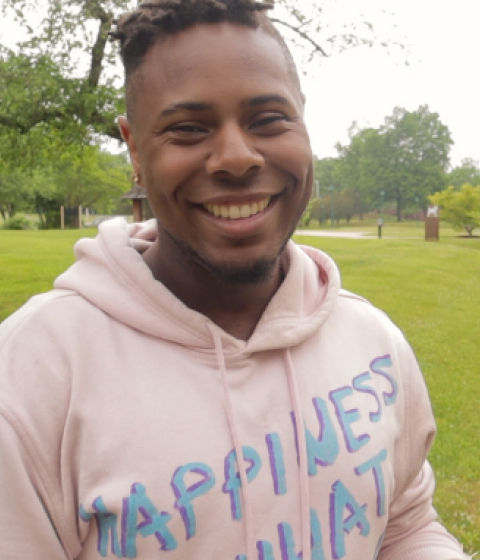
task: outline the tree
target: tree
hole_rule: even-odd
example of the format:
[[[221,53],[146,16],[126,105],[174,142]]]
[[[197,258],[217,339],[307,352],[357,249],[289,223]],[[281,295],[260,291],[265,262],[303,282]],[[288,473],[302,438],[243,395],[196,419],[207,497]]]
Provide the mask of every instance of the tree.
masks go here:
[[[81,205],[85,207],[94,205],[99,210],[106,212],[115,205],[119,196],[130,188],[130,167],[125,153],[116,155],[105,152],[95,145],[85,145],[80,142],[64,143],[61,132],[50,129],[44,123],[40,123],[25,134],[16,134],[9,129],[0,129],[0,150],[2,154],[0,161],[0,214],[5,218],[12,217],[19,210],[38,212],[42,227],[51,227],[58,220],[60,205],[75,207]]]
[[[354,122],[349,130],[350,144],[345,147],[338,143],[336,147],[339,154],[339,164],[337,168],[337,174],[344,189],[350,193],[355,202],[355,212],[362,218],[363,214],[369,210],[376,207],[381,189],[377,188],[381,183],[379,176],[383,171],[381,165],[383,150],[383,143],[378,131],[371,128],[360,130],[359,130]]]
[[[330,189],[333,188],[335,199],[336,216],[339,219],[346,219],[348,223],[354,214],[358,214],[361,219],[368,208],[362,196],[358,183],[358,177],[352,168],[347,168],[345,161],[340,158],[324,158],[315,160],[315,178],[319,184],[320,197],[322,202],[315,207],[314,213],[314,217],[320,221],[323,221],[323,214],[321,210],[322,204],[325,206],[326,197],[330,200],[329,195]],[[355,175],[355,180],[351,180]]]
[[[83,146],[74,154],[65,154],[58,162],[53,173],[53,181],[55,188],[55,194],[66,207],[77,207],[81,205],[85,207],[94,207],[99,211],[107,213],[117,199],[131,187],[130,174],[130,166],[125,155],[114,155],[100,150],[99,146]]]
[[[14,216],[18,210],[22,210],[26,203],[26,194],[30,194],[27,190],[27,192],[22,188],[23,184],[19,175],[20,174],[13,174],[11,175],[0,175],[0,214],[4,220],[14,217]]]
[[[456,229],[465,229],[470,237],[472,236],[473,230],[480,227],[480,186],[473,187],[471,184],[464,184],[460,191],[456,191],[454,187],[450,186],[441,192],[437,192],[429,197],[430,201],[442,209],[441,218],[449,223]]]
[[[401,108],[395,108],[393,115],[387,118],[380,132],[384,137],[387,157],[384,176],[386,197],[395,199],[397,210],[397,220],[401,221],[401,213],[406,204],[417,198],[424,201],[427,196],[439,188],[445,186],[444,174],[449,163],[449,155],[450,147],[453,143],[449,130],[441,121],[438,114],[430,112],[426,104],[415,111],[409,112]]]
[[[398,222],[402,219],[402,212],[407,204],[413,204],[417,198],[424,203],[429,195],[445,186],[445,171],[449,162],[449,152],[452,141],[449,130],[441,121],[437,113],[431,113],[426,105],[412,112],[397,107],[378,130],[372,129],[357,130],[352,128],[350,146],[336,145],[341,159],[340,172],[343,183],[353,188],[358,188],[369,205],[375,207],[383,200],[395,202]]]
[[[480,185],[480,166],[478,162],[470,158],[464,158],[460,165],[454,168],[449,172],[447,177],[448,185],[454,186],[458,191],[463,184]]]
[[[0,126],[11,128],[23,134],[42,123],[59,130],[67,135],[81,136],[86,144],[98,135],[106,136],[122,141],[114,120],[117,115],[124,112],[122,82],[119,78],[116,46],[109,43],[108,34],[115,16],[134,8],[138,3],[131,0],[42,0],[32,3],[27,0],[3,0],[2,15],[12,14],[30,33],[30,39],[20,45],[19,53],[0,50],[0,90],[2,94],[2,107],[0,111]],[[330,55],[358,45],[372,45],[376,39],[372,23],[361,16],[345,20],[345,13],[349,18],[350,10],[339,11],[341,2],[337,0],[324,0],[320,6],[317,2],[305,0],[300,11],[296,0],[278,0],[273,20],[287,33],[291,41],[304,45],[307,58]],[[32,15],[39,12],[46,14],[41,23],[34,28],[31,24]],[[402,47],[400,42],[379,39],[380,44],[387,46],[395,43]]]

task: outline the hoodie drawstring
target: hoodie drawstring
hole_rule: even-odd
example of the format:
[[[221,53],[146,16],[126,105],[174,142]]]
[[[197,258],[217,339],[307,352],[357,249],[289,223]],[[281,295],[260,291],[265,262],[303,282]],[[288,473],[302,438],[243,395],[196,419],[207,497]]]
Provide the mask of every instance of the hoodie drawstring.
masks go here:
[[[290,349],[286,348],[284,351],[284,356],[288,380],[289,390],[293,407],[298,443],[299,465],[300,498],[301,516],[303,560],[311,560],[310,519],[309,486],[306,435],[303,418],[298,387],[292,359]]]
[[[247,554],[248,560],[254,560],[256,556],[255,542],[253,534],[252,517],[252,511],[248,487],[247,470],[243,458],[243,453],[237,428],[234,418],[226,371],[225,363],[221,339],[219,333],[211,324],[207,323],[207,326],[213,338],[218,366],[220,372],[224,398],[227,419],[232,438],[237,459],[237,463],[240,476],[243,501],[245,520],[245,530]]]
[[[289,391],[294,413],[299,451],[299,473],[301,520],[303,560],[311,560],[310,520],[309,483],[306,436],[297,381],[289,348],[285,348],[284,353],[284,358],[288,381]],[[247,469],[243,457],[243,452],[237,427],[235,422],[228,383],[223,349],[220,334],[213,325],[207,322],[207,327],[212,336],[223,390],[227,420],[234,446],[241,483],[245,520],[245,531],[247,555],[247,560],[254,560],[256,556],[256,549],[253,528],[252,510],[248,487]]]

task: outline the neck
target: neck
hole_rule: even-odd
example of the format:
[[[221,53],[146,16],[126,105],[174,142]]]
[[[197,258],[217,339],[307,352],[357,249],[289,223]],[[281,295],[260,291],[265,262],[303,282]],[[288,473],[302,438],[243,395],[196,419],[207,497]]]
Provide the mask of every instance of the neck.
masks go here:
[[[282,257],[278,259],[272,274],[263,282],[256,284],[230,284],[219,279],[197,263],[190,259],[186,259],[177,251],[173,256],[160,250],[160,244],[158,239],[143,255],[145,261],[151,270],[156,280],[160,282],[188,307],[206,316],[226,332],[241,340],[248,340],[255,328],[269,302],[283,281],[283,275],[281,263]]]

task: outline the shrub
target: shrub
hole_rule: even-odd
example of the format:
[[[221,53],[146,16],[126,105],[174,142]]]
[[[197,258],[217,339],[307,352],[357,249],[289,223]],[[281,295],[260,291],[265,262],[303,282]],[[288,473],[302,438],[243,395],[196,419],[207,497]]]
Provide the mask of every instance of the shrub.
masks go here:
[[[3,221],[5,222],[1,225],[1,229],[10,230],[22,230],[33,229],[33,225],[31,221],[21,216],[16,216]]]

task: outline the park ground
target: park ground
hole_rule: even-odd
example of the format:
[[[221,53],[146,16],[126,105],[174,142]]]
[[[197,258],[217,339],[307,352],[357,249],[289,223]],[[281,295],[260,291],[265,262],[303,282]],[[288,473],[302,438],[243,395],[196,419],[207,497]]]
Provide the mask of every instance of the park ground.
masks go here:
[[[381,240],[377,239],[377,226],[372,223],[353,222],[349,226],[308,230],[309,235],[295,235],[296,242],[316,246],[331,255],[339,266],[344,287],[362,295],[384,310],[405,333],[414,349],[427,381],[438,425],[438,434],[430,458],[436,472],[437,486],[435,504],[446,527],[460,539],[468,553],[480,552],[480,446],[478,442],[480,431],[480,315],[480,239],[468,239],[442,225],[439,242],[424,242],[423,223],[385,223]],[[51,289],[54,278],[74,261],[72,246],[79,237],[96,235],[96,229],[45,231],[0,231],[0,322],[20,306],[33,294]],[[327,234],[356,234],[354,238],[310,235],[318,231]]]

